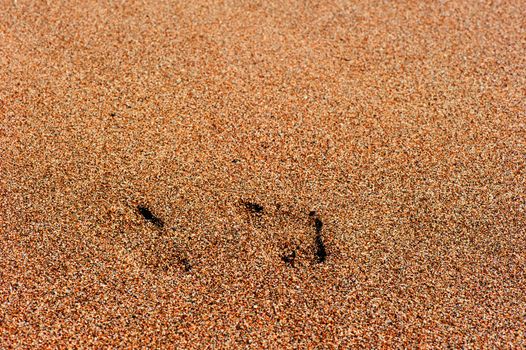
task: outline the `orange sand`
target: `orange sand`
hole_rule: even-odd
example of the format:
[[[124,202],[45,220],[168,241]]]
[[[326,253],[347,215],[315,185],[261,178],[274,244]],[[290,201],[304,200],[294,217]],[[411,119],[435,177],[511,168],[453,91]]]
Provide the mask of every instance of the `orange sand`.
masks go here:
[[[526,1],[359,2],[333,1],[208,1],[49,1],[1,0],[0,11],[0,348],[112,347],[301,349],[482,347],[526,348]],[[321,238],[327,253],[326,262],[317,262],[314,218],[322,221]],[[160,221],[143,219],[136,206],[143,205]],[[246,206],[247,201],[262,206],[260,213]]]

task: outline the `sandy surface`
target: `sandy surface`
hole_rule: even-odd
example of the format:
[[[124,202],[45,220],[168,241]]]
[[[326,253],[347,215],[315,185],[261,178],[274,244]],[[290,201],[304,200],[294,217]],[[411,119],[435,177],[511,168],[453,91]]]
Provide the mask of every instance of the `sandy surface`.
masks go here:
[[[374,347],[526,347],[526,21],[525,1],[362,2],[170,1],[0,1],[0,348],[142,346],[188,348],[272,348],[276,349]]]

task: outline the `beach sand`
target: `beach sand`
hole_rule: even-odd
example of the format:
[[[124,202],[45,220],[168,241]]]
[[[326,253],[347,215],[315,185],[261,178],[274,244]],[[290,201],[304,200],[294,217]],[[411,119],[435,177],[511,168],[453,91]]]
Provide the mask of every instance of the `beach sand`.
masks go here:
[[[271,1],[0,1],[0,348],[106,348],[110,347],[302,349],[363,348],[518,348],[526,346],[526,26],[524,1],[359,2]]]

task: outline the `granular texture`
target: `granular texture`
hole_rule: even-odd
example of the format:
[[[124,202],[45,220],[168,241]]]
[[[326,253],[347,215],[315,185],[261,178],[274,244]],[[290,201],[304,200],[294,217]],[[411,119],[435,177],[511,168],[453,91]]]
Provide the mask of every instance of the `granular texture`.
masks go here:
[[[512,1],[108,1],[0,0],[0,348],[251,348],[255,349],[408,348],[526,348],[526,20],[526,1]]]

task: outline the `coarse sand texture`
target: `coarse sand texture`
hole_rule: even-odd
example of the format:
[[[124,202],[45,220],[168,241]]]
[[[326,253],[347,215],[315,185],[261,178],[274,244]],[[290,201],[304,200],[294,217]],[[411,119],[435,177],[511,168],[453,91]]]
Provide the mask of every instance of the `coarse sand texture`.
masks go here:
[[[119,348],[204,349],[315,349],[526,348],[526,1],[246,1],[0,0],[0,349]]]

